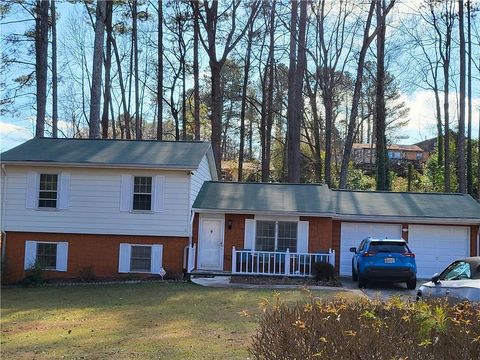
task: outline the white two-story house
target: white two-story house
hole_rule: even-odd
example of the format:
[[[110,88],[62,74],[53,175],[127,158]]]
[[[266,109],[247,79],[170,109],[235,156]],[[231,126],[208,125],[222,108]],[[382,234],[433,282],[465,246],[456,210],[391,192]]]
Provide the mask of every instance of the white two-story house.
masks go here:
[[[2,257],[6,263],[4,281],[15,282],[23,278],[27,269],[38,263],[49,277],[72,278],[87,272],[102,278],[116,277],[120,274],[160,274],[164,268],[170,274],[181,273],[184,268],[184,254],[192,235],[192,204],[204,181],[217,180],[212,150],[209,143],[188,141],[182,142],[36,138],[1,154],[2,174]]]

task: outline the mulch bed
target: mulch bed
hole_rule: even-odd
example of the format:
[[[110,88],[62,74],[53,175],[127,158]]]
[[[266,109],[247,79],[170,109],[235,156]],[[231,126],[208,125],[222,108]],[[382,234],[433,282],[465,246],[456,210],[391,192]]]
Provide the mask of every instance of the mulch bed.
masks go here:
[[[281,277],[259,276],[232,276],[230,282],[233,283],[249,284],[268,285],[295,285],[318,286],[341,287],[342,285],[340,281],[336,279],[315,281],[317,280],[310,278],[288,277]]]

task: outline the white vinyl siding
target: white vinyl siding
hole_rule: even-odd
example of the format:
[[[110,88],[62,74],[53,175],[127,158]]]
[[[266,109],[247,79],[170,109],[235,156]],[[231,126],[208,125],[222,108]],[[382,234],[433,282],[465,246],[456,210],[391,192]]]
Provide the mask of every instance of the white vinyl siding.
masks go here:
[[[212,180],[212,176],[210,172],[210,169],[207,157],[207,155],[205,155],[202,160],[197,170],[193,171],[193,175],[191,175],[190,203],[191,206],[193,203],[204,182]]]
[[[50,265],[44,270],[62,271],[63,272],[67,271],[68,255],[68,242],[57,242],[37,241],[33,241],[29,240],[25,242],[24,270],[27,270],[33,267],[39,259],[37,259],[37,256],[41,256],[41,252],[39,253],[38,251],[42,244],[50,246],[53,245],[56,247],[55,251],[56,251],[54,263],[50,261],[49,262]]]
[[[8,166],[7,170],[8,176],[5,204],[6,208],[5,227],[6,231],[48,232],[67,233],[172,236],[188,236],[190,208],[189,203],[189,177],[185,171],[158,171],[138,170],[132,171],[127,176],[153,176],[161,187],[163,195],[158,198],[157,206],[161,207],[161,211],[148,213],[134,213],[130,211],[120,211],[120,193],[123,176],[127,170],[113,169],[68,168],[57,172],[68,171],[70,179],[68,207],[68,211],[39,211],[35,209],[26,208],[26,202],[27,174],[31,172],[39,174],[45,169],[40,167],[30,168],[15,166]]]

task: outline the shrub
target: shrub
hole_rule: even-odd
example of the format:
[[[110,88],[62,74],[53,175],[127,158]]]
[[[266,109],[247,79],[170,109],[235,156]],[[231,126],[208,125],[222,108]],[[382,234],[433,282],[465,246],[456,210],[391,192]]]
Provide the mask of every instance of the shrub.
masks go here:
[[[84,282],[91,282],[96,280],[96,276],[94,270],[94,266],[92,265],[88,266],[84,266],[80,271],[79,275],[79,279]]]
[[[44,271],[38,262],[35,262],[31,267],[26,270],[26,275],[20,282],[21,285],[28,286],[37,286],[43,284],[45,280],[44,279]]]
[[[313,276],[316,281],[324,281],[333,280],[335,279],[334,268],[330,263],[326,262],[315,262],[312,266],[312,272]]]
[[[480,304],[475,305],[467,302],[453,305],[441,301],[413,303],[406,303],[397,298],[385,303],[380,301],[359,300],[355,302],[339,299],[327,302],[312,299],[307,303],[288,306],[278,301],[273,305],[267,305],[265,312],[260,321],[260,327],[254,336],[249,352],[255,359],[413,359],[425,360],[458,359],[478,359],[480,352]]]

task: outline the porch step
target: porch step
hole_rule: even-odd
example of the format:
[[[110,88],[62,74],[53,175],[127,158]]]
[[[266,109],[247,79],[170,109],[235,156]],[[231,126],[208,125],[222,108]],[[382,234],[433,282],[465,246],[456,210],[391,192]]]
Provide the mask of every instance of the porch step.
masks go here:
[[[189,273],[192,277],[205,277],[224,276],[230,276],[232,272],[228,271],[217,271],[197,270],[193,270],[193,271]]]

